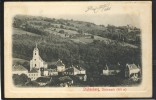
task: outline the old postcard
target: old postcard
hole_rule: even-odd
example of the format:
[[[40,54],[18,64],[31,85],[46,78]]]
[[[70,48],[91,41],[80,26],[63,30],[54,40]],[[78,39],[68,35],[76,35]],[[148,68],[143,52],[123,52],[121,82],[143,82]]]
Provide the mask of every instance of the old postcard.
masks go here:
[[[4,59],[5,63],[4,68],[4,80],[5,98],[110,98],[151,97],[152,95],[152,29],[151,2],[147,1],[133,2],[128,1],[122,2],[86,1],[88,2],[5,2],[4,7]]]

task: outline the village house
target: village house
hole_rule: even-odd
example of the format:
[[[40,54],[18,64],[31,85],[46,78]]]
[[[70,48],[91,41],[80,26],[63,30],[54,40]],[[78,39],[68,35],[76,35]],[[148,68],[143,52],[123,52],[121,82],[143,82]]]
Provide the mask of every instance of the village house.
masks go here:
[[[41,74],[41,76],[49,76],[49,69],[45,68],[41,67],[43,68],[40,68],[39,70]]]
[[[64,72],[65,70],[65,66],[63,62],[62,64],[62,60],[59,59],[56,63],[57,68],[57,72]]]
[[[77,76],[80,80],[85,81],[86,81],[87,78],[86,71],[84,68],[77,66],[76,67],[72,65],[69,69],[68,67],[64,72],[64,75],[72,75]]]
[[[102,75],[106,75],[107,76],[111,75],[115,75],[119,73],[120,72],[119,65],[109,65],[108,67],[107,63],[103,70]]]
[[[32,70],[28,72],[28,76],[32,81],[37,79],[37,78],[41,76],[41,75],[40,71],[34,68]]]
[[[24,67],[21,65],[13,65],[12,69],[12,73],[15,74],[21,75],[22,74],[26,74],[27,75],[28,74],[28,70]]]
[[[138,66],[134,64],[126,64],[125,73],[125,77],[128,78],[133,77],[137,77],[141,74],[141,70],[140,66]]]
[[[54,69],[48,69],[48,76],[54,76],[58,75],[57,69],[56,68]]]
[[[44,76],[49,76],[49,69],[45,68],[47,69],[44,69]]]
[[[67,70],[64,71],[64,75],[73,75],[82,74],[86,74],[86,70],[84,68],[77,66],[76,67],[72,65],[71,67],[65,69]]]
[[[73,67],[68,68],[64,71],[64,75],[76,75],[80,73],[80,72],[76,67],[72,66]]]
[[[79,70],[79,74],[86,74],[86,70],[83,68],[79,66],[75,67]]]

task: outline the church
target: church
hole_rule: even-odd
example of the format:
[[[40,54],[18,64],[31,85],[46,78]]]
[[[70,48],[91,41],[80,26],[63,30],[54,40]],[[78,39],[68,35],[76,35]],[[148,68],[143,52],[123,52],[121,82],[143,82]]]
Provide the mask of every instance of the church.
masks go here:
[[[28,73],[28,77],[32,79],[30,80],[35,80],[39,77],[43,75],[42,74],[44,70],[41,69],[47,69],[47,63],[44,61],[42,59],[39,54],[39,50],[36,43],[36,46],[33,51],[33,56],[31,61],[30,59],[30,69]]]
[[[47,69],[47,63],[44,61],[42,59],[39,54],[39,49],[37,47],[37,43],[35,48],[34,48],[32,60],[30,60],[30,72],[33,68],[38,69],[43,68]]]

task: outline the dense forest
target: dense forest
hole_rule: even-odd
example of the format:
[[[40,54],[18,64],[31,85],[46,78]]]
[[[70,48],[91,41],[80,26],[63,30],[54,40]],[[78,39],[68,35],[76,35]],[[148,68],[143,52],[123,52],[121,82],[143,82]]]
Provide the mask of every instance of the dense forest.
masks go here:
[[[40,55],[44,61],[49,62],[48,67],[52,67],[50,63],[60,59],[65,63],[66,67],[73,65],[78,65],[83,67],[88,70],[88,74],[92,75],[94,72],[99,73],[106,64],[110,64],[115,65],[118,63],[120,63],[124,69],[126,63],[133,63],[141,65],[141,44],[140,39],[141,33],[140,29],[128,25],[126,26],[122,26],[118,27],[111,25],[106,26],[102,25],[97,25],[93,23],[80,21],[68,20],[51,18],[31,16],[18,15],[14,17],[13,26],[13,58],[18,58],[30,61],[32,58],[32,52],[35,46],[36,41],[38,43],[38,47],[40,51]],[[29,69],[29,62],[26,62],[22,65]],[[76,42],[77,39],[80,42]],[[19,63],[21,62],[16,62]]]

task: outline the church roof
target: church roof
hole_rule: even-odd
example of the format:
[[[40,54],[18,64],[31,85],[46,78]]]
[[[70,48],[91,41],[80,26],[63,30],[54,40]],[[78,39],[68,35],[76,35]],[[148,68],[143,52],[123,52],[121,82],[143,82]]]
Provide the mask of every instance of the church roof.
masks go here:
[[[64,65],[60,59],[56,62],[56,66],[64,66]]]
[[[15,71],[27,71],[27,69],[21,65],[14,65],[12,70]]]

